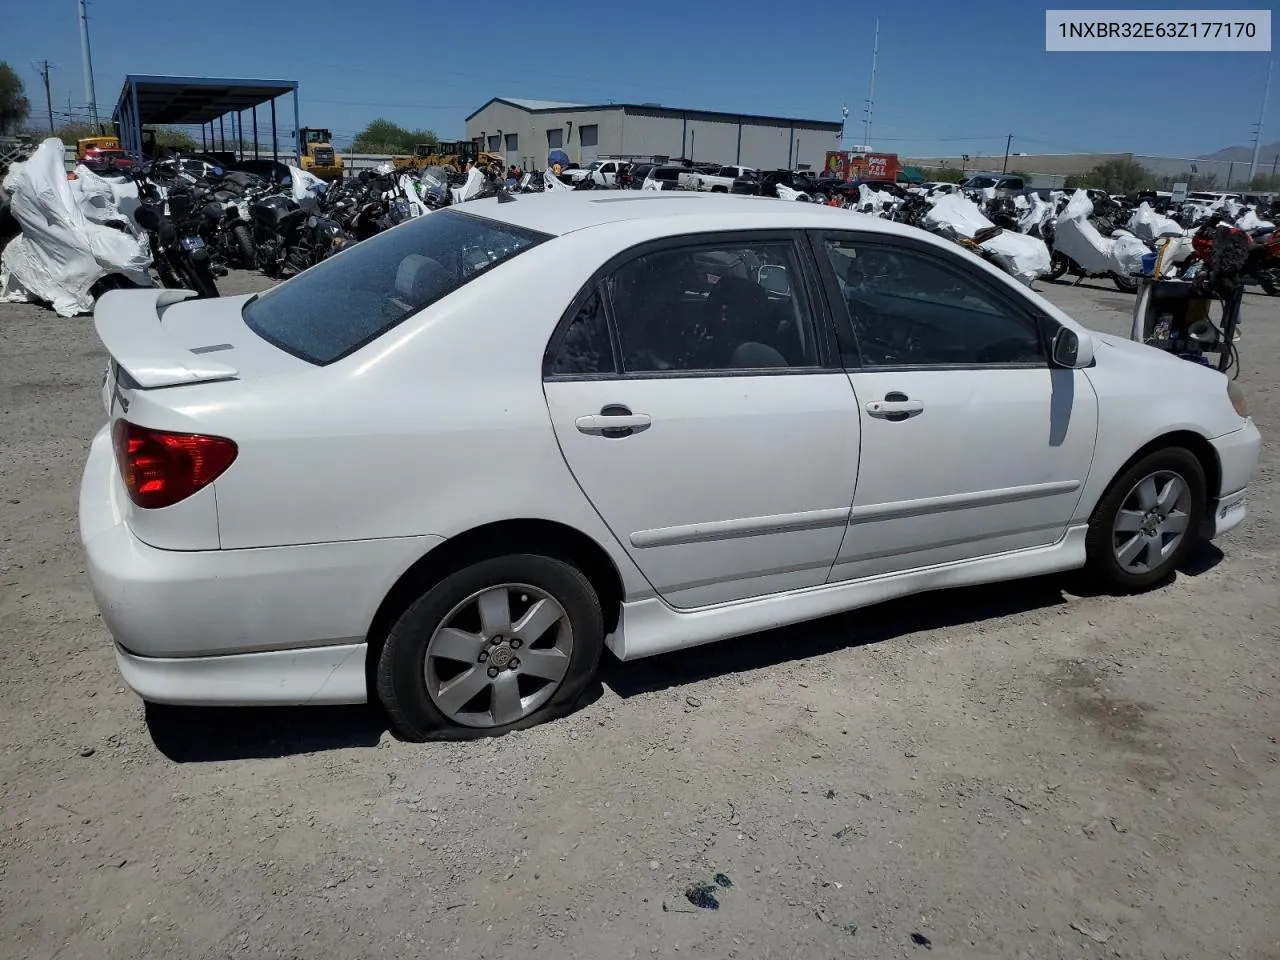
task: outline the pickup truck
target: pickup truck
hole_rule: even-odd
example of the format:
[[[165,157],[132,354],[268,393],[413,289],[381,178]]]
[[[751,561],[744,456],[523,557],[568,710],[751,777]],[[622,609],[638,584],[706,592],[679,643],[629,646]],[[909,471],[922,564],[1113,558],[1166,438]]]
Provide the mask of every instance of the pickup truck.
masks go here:
[[[757,175],[757,171],[752,168],[736,165],[720,166],[713,173],[700,173],[696,175],[694,188],[698,191],[727,193],[731,192],[734,181],[740,178]]]
[[[602,185],[613,188],[617,186],[617,178],[619,173],[625,173],[631,166],[630,162],[617,160],[595,160],[585,167],[569,169],[562,174],[561,179],[576,185],[590,178],[598,185]]]
[[[703,176],[716,173],[722,168],[717,164],[694,164],[685,168],[678,178],[678,189],[693,191],[700,189],[700,181]]]

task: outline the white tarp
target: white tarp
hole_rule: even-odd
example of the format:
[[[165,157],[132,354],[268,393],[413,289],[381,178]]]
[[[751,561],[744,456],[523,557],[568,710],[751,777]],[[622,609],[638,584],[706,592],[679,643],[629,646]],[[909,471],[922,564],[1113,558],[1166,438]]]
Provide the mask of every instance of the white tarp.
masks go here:
[[[1095,274],[1117,273],[1123,276],[1141,272],[1141,259],[1150,249],[1145,242],[1130,234],[1122,234],[1117,237],[1103,238],[1088,219],[1094,208],[1084,189],[1078,189],[1055,222],[1054,247],[1080,265],[1086,273]]]
[[[1032,194],[1028,208],[1019,215],[1019,231],[1024,234],[1030,233],[1037,227],[1043,229],[1044,225],[1054,217],[1054,208],[1052,204],[1046,201],[1037,194]]]
[[[663,188],[663,182],[651,179],[646,179],[642,185],[641,189],[647,191],[661,191]]]
[[[456,204],[470,200],[479,193],[484,182],[484,175],[479,168],[473,166],[468,173],[463,186],[452,190],[452,202]]]
[[[1190,236],[1181,235],[1161,238],[1155,241],[1155,245],[1157,253],[1163,252],[1163,256],[1161,270],[1162,276],[1168,277],[1177,275],[1177,265],[1188,259],[1194,252],[1193,240]]]
[[[877,191],[864,184],[859,184],[859,199],[857,205],[857,211],[875,215],[882,216],[886,206],[894,204],[896,198],[886,192]]]
[[[1266,229],[1274,229],[1274,222],[1260,220],[1257,215],[1253,207],[1246,209],[1244,213],[1236,220],[1236,226],[1241,229],[1247,232]]]
[[[559,179],[549,170],[543,172],[544,188],[548,191],[566,191],[573,189]]]
[[[974,202],[958,194],[952,194],[941,198],[925,215],[923,221],[925,228],[945,235],[972,238],[976,232],[993,226]]]
[[[809,196],[805,192],[794,189],[780,183],[775,186],[776,193],[779,199],[792,201],[809,200]]]
[[[75,169],[76,179],[69,182],[84,215],[95,223],[106,223],[124,221],[133,232],[134,225],[133,215],[140,204],[137,183],[118,177],[104,178],[81,164]]]
[[[101,278],[110,274],[122,274],[138,285],[152,285],[146,269],[151,260],[146,244],[140,237],[95,223],[86,217],[65,173],[65,147],[59,139],[50,138],[25,162],[13,165],[2,187],[11,194],[11,209],[23,232],[11,241],[0,256],[0,301],[25,302],[33,299],[49,302],[60,316],[73,316],[91,311],[94,303],[89,289]]]
[[[1050,254],[1047,246],[1040,238],[1004,230],[980,245],[1000,267],[1020,281],[1029,286],[1034,280],[1050,272]]]
[[[1151,240],[1164,235],[1182,236],[1185,232],[1182,227],[1175,221],[1154,211],[1148,203],[1144,201],[1140,205],[1129,221],[1128,228],[1139,238],[1145,240]]]
[[[309,172],[303,170],[295,165],[289,164],[288,169],[290,174],[292,187],[292,197],[302,209],[313,215],[319,213],[319,196],[325,192],[327,185],[324,181]]]

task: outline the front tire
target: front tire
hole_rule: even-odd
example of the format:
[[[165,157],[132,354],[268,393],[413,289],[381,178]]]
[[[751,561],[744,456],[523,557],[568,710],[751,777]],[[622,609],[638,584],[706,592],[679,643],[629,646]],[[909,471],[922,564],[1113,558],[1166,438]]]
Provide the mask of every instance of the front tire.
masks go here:
[[[1135,293],[1138,286],[1138,281],[1134,278],[1123,276],[1121,274],[1112,272],[1111,277],[1113,282],[1120,291],[1128,293]]]
[[[1086,540],[1087,570],[1100,585],[1121,593],[1146,591],[1169,577],[1186,556],[1197,539],[1207,500],[1205,473],[1198,459],[1185,448],[1172,447],[1152,452],[1135,463],[1114,481],[1092,515]]]
[[[603,645],[603,613],[595,589],[579,569],[560,560],[534,554],[515,554],[480,561],[451,574],[429,589],[403,613],[390,630],[377,662],[377,693],[394,728],[406,740],[476,739],[526,728],[571,712],[596,674]]]
[[[1057,281],[1067,273],[1070,267],[1070,262],[1066,255],[1056,251],[1051,254],[1051,268],[1047,278],[1052,281]]]

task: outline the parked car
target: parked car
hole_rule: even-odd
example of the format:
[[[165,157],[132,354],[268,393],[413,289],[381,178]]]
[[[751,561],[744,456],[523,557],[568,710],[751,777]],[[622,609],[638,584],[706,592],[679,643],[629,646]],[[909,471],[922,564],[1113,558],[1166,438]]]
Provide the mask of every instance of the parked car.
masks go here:
[[[736,165],[720,166],[713,172],[699,174],[696,185],[696,189],[709,192],[726,193],[730,192],[734,181],[742,177],[748,177],[756,174],[755,169]]]
[[[962,192],[960,185],[952,182],[926,182],[919,185],[917,189],[922,189],[926,195],[935,196],[939,196]]]
[[[642,190],[646,183],[654,182],[660,184],[660,188],[667,191],[680,189],[680,177],[689,172],[689,168],[680,165],[667,164],[650,166],[639,186]],[[633,177],[633,187],[635,182]]]
[[[256,159],[250,158],[236,163],[229,168],[234,171],[240,171],[252,174],[278,186],[289,185],[293,182],[288,165],[282,162],[263,158]]]
[[[704,193],[626,197],[573,192],[478,200],[385,231],[257,296],[188,301],[185,290],[109,292],[98,301],[95,326],[111,358],[101,394],[110,421],[92,441],[80,492],[79,524],[91,582],[126,683],[148,701],[213,705],[381,702],[399,734],[414,739],[503,733],[569,712],[592,683],[604,646],[624,661],[823,616],[916,592],[1087,568],[1100,583],[1122,592],[1152,588],[1170,574],[1200,537],[1215,537],[1241,523],[1261,441],[1237,387],[1219,372],[1121,338],[1090,332],[1040,295],[947,241],[899,224],[807,203],[755,203]]]
[[[807,193],[813,193],[815,181],[811,178],[786,170],[776,170],[760,173],[755,176],[744,176],[735,180],[730,192],[736,194],[776,197],[776,186],[780,184]]]

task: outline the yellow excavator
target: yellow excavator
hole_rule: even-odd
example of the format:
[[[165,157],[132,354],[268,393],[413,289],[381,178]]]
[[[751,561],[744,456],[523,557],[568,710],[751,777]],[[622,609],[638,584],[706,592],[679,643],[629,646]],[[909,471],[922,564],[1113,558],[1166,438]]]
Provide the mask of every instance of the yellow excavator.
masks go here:
[[[329,182],[343,178],[343,159],[334,149],[330,130],[321,128],[302,128],[300,132],[301,138],[301,169]]]
[[[504,168],[504,160],[501,154],[489,152],[480,152],[473,140],[443,141],[434,144],[417,144],[413,155],[394,157],[392,163],[396,170],[420,169],[432,166],[440,166],[457,174],[465,174],[470,165],[475,165],[485,172],[500,174]]]

